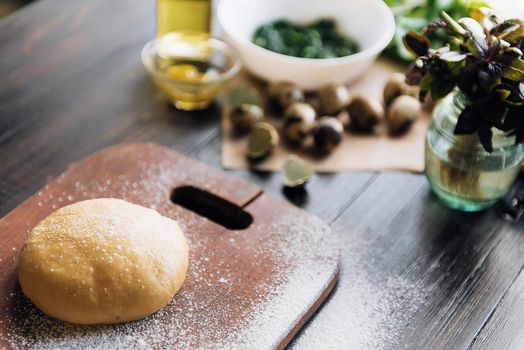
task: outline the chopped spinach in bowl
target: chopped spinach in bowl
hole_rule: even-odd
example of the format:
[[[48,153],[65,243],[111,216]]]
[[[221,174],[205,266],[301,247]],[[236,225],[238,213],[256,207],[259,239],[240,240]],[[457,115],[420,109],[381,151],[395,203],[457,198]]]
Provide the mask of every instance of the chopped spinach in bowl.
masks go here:
[[[340,34],[337,29],[335,21],[331,19],[320,19],[310,24],[304,25],[295,24],[285,19],[280,19],[260,26],[255,32],[252,40],[255,44],[271,51],[286,55],[307,58],[332,58],[346,56],[353,54],[359,51],[358,44],[353,40]]]

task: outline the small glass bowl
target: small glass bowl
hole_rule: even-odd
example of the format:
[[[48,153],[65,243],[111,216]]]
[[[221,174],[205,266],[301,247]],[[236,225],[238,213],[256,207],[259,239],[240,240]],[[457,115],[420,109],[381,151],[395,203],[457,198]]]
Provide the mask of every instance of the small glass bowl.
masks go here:
[[[227,83],[239,72],[241,65],[239,57],[235,50],[227,44],[204,33],[184,31],[169,33],[150,41],[144,46],[141,56],[144,65],[156,84],[169,98],[176,108],[189,111],[203,109],[209,106],[222,91]]]

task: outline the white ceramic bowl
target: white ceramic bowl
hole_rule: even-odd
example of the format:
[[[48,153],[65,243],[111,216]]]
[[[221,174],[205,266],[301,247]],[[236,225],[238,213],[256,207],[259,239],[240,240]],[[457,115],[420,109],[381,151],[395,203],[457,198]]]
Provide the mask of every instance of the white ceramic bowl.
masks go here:
[[[371,65],[378,55],[389,43],[395,33],[395,21],[390,9],[380,0],[221,0],[218,6],[218,19],[227,41],[235,47],[241,56],[244,66],[254,75],[267,81],[290,80],[308,91],[330,83],[347,83],[356,79]],[[308,23],[322,17],[335,19],[340,31],[358,42],[361,51],[353,55],[336,58],[318,59],[298,58],[273,52],[258,46],[251,42],[253,34],[259,26],[274,20],[284,18],[300,23]]]

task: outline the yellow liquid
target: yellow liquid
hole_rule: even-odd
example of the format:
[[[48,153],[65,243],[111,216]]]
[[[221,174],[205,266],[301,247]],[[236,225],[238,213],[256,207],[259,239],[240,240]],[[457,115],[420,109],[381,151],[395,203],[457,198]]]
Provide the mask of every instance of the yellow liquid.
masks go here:
[[[157,0],[157,37],[173,31],[188,30],[200,32],[210,32],[211,4],[211,0]]]
[[[157,84],[166,94],[177,108],[185,110],[193,110],[205,108],[212,102],[221,91],[224,85],[221,79],[227,66],[221,66],[212,58],[213,49],[210,45],[208,34],[195,32],[179,31],[165,35],[158,39],[157,52],[154,62],[157,71],[161,72],[165,78],[155,80]]]
[[[163,70],[165,74],[178,81],[178,83],[171,83],[159,81],[157,83],[162,90],[169,96],[172,102],[177,108],[185,110],[192,110],[206,108],[216,97],[221,92],[222,84],[216,82],[222,73],[221,68],[210,65],[209,62],[203,62],[184,59],[173,59],[169,65],[164,66]],[[208,83],[209,84],[197,85],[191,83]]]

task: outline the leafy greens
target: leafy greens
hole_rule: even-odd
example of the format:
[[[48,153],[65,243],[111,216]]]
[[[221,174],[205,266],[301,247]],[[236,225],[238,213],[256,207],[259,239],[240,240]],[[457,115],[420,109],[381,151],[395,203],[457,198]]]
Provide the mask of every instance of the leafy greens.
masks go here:
[[[392,10],[395,16],[396,24],[396,34],[386,50],[388,56],[411,62],[415,57],[402,45],[402,39],[409,31],[419,32],[423,30],[427,25],[439,17],[440,13],[444,11],[454,18],[461,18],[469,15],[471,11],[483,7],[488,7],[487,3],[483,1],[471,0],[383,0]],[[447,33],[433,33],[431,37],[431,42],[440,47],[444,45],[448,39]]]

